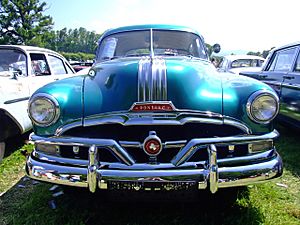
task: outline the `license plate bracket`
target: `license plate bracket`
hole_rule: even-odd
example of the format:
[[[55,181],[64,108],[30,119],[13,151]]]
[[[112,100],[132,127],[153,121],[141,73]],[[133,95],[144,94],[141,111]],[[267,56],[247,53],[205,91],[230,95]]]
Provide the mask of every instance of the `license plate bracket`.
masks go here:
[[[108,183],[108,189],[111,190],[117,190],[148,191],[177,191],[184,190],[197,189],[197,182],[195,181],[167,181],[169,182],[161,181],[121,181],[109,180]]]

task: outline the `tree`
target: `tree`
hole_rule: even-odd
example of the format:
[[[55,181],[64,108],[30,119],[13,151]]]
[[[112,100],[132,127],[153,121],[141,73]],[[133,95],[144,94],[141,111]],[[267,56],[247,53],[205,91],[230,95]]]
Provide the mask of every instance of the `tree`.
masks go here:
[[[46,3],[44,2],[40,3],[40,0],[1,0],[0,7],[0,43],[5,44],[19,44],[34,45],[44,47],[46,39],[47,41],[51,32],[53,24],[52,17],[43,15],[43,13],[46,9]]]
[[[62,52],[78,52],[94,54],[97,46],[97,43],[101,35],[94,32],[87,31],[85,28],[81,27],[78,29],[69,29],[65,28],[56,32],[56,39],[55,37],[56,46],[54,50]]]

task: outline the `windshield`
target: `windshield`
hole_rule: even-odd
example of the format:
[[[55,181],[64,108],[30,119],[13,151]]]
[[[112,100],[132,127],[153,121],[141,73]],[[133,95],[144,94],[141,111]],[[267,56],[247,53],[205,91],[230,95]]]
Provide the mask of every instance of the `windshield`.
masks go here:
[[[0,76],[11,76],[15,74],[18,75],[27,76],[26,61],[26,57],[24,53],[20,51],[12,49],[0,49]]]
[[[151,55],[153,48],[153,55],[168,56],[186,56],[207,59],[207,55],[202,41],[199,36],[192,33],[184,32],[180,31],[160,30],[147,30],[143,31],[136,31],[124,32],[111,35],[103,39],[100,44],[97,51],[97,61],[109,60],[110,59],[122,57],[132,57],[147,56]]]

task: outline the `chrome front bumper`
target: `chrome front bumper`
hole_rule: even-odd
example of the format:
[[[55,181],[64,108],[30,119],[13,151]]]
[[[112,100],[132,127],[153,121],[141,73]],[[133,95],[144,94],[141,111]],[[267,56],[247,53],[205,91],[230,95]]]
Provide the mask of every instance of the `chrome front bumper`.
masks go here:
[[[258,136],[249,136],[197,139],[193,139],[185,145],[173,159],[170,163],[154,164],[144,164],[136,163],[116,141],[99,139],[57,137],[44,138],[34,135],[30,138],[37,143],[56,145],[89,146],[89,160],[83,160],[69,159],[50,155],[35,151],[28,157],[26,165],[26,171],[27,175],[34,179],[58,184],[75,186],[80,187],[88,187],[91,192],[95,192],[97,188],[104,189],[111,189],[117,186],[122,189],[138,190],[142,188],[145,190],[163,190],[176,189],[179,187],[188,187],[192,184],[197,186],[198,189],[204,189],[209,188],[213,194],[220,188],[242,186],[268,180],[282,175],[282,160],[274,148],[270,150],[246,156],[221,159],[217,159],[217,144],[227,145],[231,145],[243,143],[253,143],[265,140],[272,140],[278,136],[277,130],[267,134]],[[97,147],[104,147],[108,147],[118,155],[121,163],[102,163],[98,162],[97,151]],[[209,160],[198,162],[186,162],[190,157],[200,147],[205,146],[208,152]],[[151,186],[146,184],[161,184]]]

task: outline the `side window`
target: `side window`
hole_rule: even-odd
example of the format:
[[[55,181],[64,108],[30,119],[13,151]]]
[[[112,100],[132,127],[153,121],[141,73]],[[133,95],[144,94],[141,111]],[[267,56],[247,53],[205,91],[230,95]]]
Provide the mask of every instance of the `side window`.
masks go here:
[[[67,72],[67,74],[73,74],[74,72],[73,71],[68,64],[65,64]]]
[[[273,58],[272,64],[270,65],[268,70],[270,71],[274,71],[285,72],[290,71],[291,68],[294,60],[294,56],[296,52],[296,48],[290,48],[292,49],[283,50],[276,52]]]
[[[58,74],[66,74],[67,72],[64,65],[63,61],[59,58],[52,55],[47,56],[49,57],[49,63],[51,67],[52,71],[52,73],[57,75]]]
[[[296,72],[300,73],[300,54],[298,54],[297,60],[295,65],[294,72]]]
[[[33,74],[37,76],[44,75],[50,75],[50,72],[49,67],[47,63],[46,58],[44,54],[30,53],[31,62],[32,72]]]

